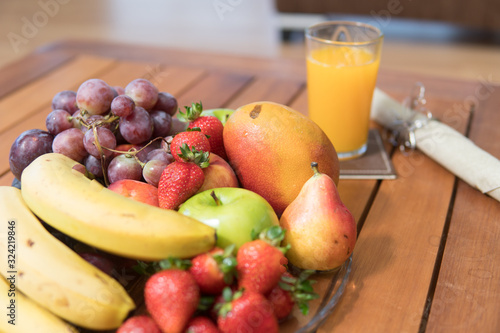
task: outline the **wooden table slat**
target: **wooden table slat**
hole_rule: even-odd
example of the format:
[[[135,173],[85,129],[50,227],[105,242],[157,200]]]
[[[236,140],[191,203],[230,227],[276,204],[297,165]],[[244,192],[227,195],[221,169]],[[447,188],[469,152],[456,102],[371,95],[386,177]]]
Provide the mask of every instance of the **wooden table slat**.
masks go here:
[[[201,101],[204,109],[209,109],[223,107],[247,84],[251,81],[251,76],[220,72],[208,72],[208,74],[192,85],[189,89],[185,91],[177,97],[180,108],[184,111],[184,106],[191,106],[192,103]]]
[[[428,158],[422,155],[423,161],[411,177],[382,182],[360,234],[353,256],[353,268],[349,290],[334,313],[326,322],[325,326],[340,331],[400,332],[404,326],[406,332],[418,332],[422,315],[447,214],[449,196],[441,194],[446,190],[450,196],[453,190],[454,177]],[[398,171],[400,164],[396,158],[395,166]],[[440,194],[432,189],[440,187]]]
[[[250,83],[242,93],[235,97],[226,107],[235,109],[243,105],[261,100],[262,101],[270,101],[285,104],[289,104],[296,94],[300,92],[303,87],[303,83],[299,81],[279,79],[280,78],[264,77],[258,77]]]
[[[147,68],[149,73],[144,77],[157,86],[160,91],[167,92],[177,98],[203,78],[203,77],[207,75],[207,71],[203,69],[198,69],[185,66],[166,66],[159,64],[150,64]]]
[[[477,331],[486,332],[498,332],[500,328],[500,265],[500,253],[499,249],[500,239],[500,205],[493,199],[473,189],[460,180],[458,187],[441,267],[427,325],[427,332],[448,332],[452,331],[469,332]],[[492,140],[498,132],[498,125],[500,121],[500,114],[497,109],[500,104],[500,94],[491,95],[485,95],[477,107],[470,130],[470,137],[479,146],[485,149],[496,157],[500,157],[500,146],[497,140]],[[490,92],[500,91],[500,86],[491,86]]]
[[[27,82],[34,80],[52,71],[66,62],[74,58],[74,54],[63,53],[59,52],[54,52],[52,53],[35,53],[27,55],[26,57],[12,63],[5,67],[1,68],[2,74],[0,77],[0,99],[19,88],[25,86]]]

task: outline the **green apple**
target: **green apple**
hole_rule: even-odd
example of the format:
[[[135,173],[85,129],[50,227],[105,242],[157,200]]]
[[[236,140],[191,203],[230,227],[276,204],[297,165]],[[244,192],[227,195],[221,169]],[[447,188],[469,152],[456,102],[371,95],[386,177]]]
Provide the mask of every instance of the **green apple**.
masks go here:
[[[234,243],[237,249],[243,244],[252,240],[252,232],[257,234],[264,229],[273,225],[279,225],[279,219],[270,204],[262,197],[254,192],[241,188],[235,188],[226,187],[222,188],[217,188],[201,192],[193,196],[182,204],[179,210],[180,213],[194,218],[216,229],[217,239],[217,246],[224,248]]]
[[[216,109],[203,110],[200,116],[214,116],[220,120],[223,124],[225,124],[228,118],[235,110],[226,108],[218,108]]]

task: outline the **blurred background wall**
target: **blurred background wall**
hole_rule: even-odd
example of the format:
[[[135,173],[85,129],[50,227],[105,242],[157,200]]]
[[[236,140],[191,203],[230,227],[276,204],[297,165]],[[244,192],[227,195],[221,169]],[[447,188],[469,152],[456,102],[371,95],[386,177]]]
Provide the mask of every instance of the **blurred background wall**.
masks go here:
[[[381,68],[410,70],[432,74],[475,79],[480,76],[500,81],[500,0],[354,0],[350,1],[302,0],[0,0],[0,67],[49,43],[67,39],[81,39],[132,43],[138,45],[151,45],[221,53],[228,53],[267,57],[283,56],[301,59],[304,55],[303,31],[308,25],[330,19],[347,19],[358,20],[378,25],[385,34]]]

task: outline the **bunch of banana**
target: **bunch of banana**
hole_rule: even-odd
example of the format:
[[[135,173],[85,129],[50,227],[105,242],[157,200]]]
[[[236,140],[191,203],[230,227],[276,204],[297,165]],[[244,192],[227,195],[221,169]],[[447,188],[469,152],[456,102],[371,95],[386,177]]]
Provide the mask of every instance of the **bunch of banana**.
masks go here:
[[[159,260],[172,256],[186,258],[209,250],[215,245],[215,230],[201,222],[172,210],[167,210],[131,200],[103,187],[99,182],[89,179],[74,168],[78,163],[61,154],[49,153],[41,156],[34,161],[23,171],[21,179],[22,196],[32,212],[45,222],[73,238],[102,250],[125,257],[146,260]]]
[[[16,302],[15,306],[22,311],[22,319],[20,320],[10,319],[13,323],[9,323],[9,317],[3,318],[0,322],[0,332],[21,333],[29,332],[48,333],[78,333],[77,329],[37,304],[19,292],[15,292],[15,298]],[[4,278],[0,276],[0,300],[1,304],[6,305],[10,303],[10,300],[8,296],[11,292],[10,286]]]
[[[3,186],[0,190],[0,216],[1,232],[4,237],[0,237],[0,253],[15,255],[13,266],[7,266],[7,259],[0,263],[0,273],[6,278],[14,279],[16,291],[21,292],[42,307],[55,315],[81,327],[100,330],[117,328],[135,305],[125,290],[118,282],[89,263],[50,234],[33,214],[25,203],[18,188]],[[57,332],[55,325],[62,325],[44,311],[34,306],[18,308],[20,317],[18,323],[31,321],[38,317],[54,324],[54,329],[50,332]],[[16,299],[22,303],[29,304],[17,295]],[[40,326],[32,332],[40,332]],[[16,271],[15,276],[11,272],[14,268]],[[6,237],[11,230],[11,238]],[[9,246],[14,241],[15,247]],[[6,295],[2,291],[2,298]]]

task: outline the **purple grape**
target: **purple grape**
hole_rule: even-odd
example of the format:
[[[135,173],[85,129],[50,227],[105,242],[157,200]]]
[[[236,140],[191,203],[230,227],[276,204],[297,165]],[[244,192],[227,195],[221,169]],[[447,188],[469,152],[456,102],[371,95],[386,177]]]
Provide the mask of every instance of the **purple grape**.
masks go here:
[[[98,178],[102,178],[103,176],[103,170],[100,158],[97,158],[92,155],[88,155],[84,161],[85,167],[91,174]]]
[[[114,128],[114,123],[105,120],[108,120],[102,115],[92,115],[86,117],[85,120],[88,126],[89,126],[97,122],[99,122],[100,123],[96,125],[99,127],[110,129]]]
[[[113,98],[114,98],[120,95],[117,90],[113,87],[111,87],[111,90],[113,94]]]
[[[76,102],[76,92],[68,90],[63,91],[59,92],[53,97],[52,104],[52,108],[53,110],[62,109],[66,111],[70,114],[72,114],[79,110],[77,105]]]
[[[71,128],[62,132],[55,136],[52,144],[52,148],[53,152],[63,154],[77,162],[81,162],[88,154],[84,146],[83,140],[84,138],[84,133],[79,129],[75,128]]]
[[[116,90],[114,91],[116,91],[118,95],[124,95],[125,93],[125,89],[123,87],[119,86],[113,86],[112,88]]]
[[[56,109],[49,113],[46,119],[46,127],[49,133],[56,135],[65,130],[73,127],[73,124],[71,114],[65,110],[61,109]]]
[[[153,133],[153,121],[150,116],[150,115],[144,108],[136,106],[131,114],[128,116],[120,119],[120,123],[119,128],[121,134],[126,141],[132,144],[139,144],[145,142],[150,139]]]
[[[109,275],[112,275],[115,269],[114,264],[111,260],[98,253],[85,252],[83,253],[79,253],[80,256],[89,263],[99,269],[103,272]]]
[[[120,131],[119,126],[117,130],[114,130],[114,133],[117,141],[117,145],[128,144],[129,144],[125,138],[122,135]]]
[[[87,173],[86,171],[87,171],[85,166],[81,164],[78,163],[76,164],[72,167],[72,169],[77,171],[83,174],[84,175],[88,174]]]
[[[115,136],[112,131],[106,128],[102,127],[96,127],[96,134],[94,132],[93,128],[91,128],[85,133],[83,141],[84,146],[86,150],[90,155],[100,158],[101,154],[96,144],[95,135],[97,136],[98,143],[100,144],[102,153],[104,156],[109,157],[113,154],[113,152],[104,148],[115,149],[117,144]]]
[[[172,119],[171,115],[170,115],[164,111],[158,110],[155,110],[151,111],[150,115],[153,121],[154,130],[153,131],[153,136],[154,138],[159,137],[164,137],[168,135],[170,131],[172,123]]]
[[[112,101],[115,96],[112,89],[105,81],[98,79],[89,79],[81,84],[77,92],[76,98],[77,104],[80,110],[84,110],[92,115],[100,115],[108,112]]]
[[[147,145],[142,145],[137,149],[141,151],[139,151],[136,156],[138,157],[140,161],[144,163],[148,161],[147,157],[150,152],[158,148],[158,144],[155,143],[157,142],[154,142],[150,144],[146,146]]]
[[[107,170],[107,174],[109,183],[111,184],[119,180],[124,179],[140,180],[142,177],[142,168],[135,158],[126,154],[122,154],[117,156],[111,160]]]
[[[52,152],[52,145],[54,138],[54,136],[48,132],[37,129],[31,129],[22,133],[15,140],[10,149],[9,160],[10,169],[16,178],[20,181],[23,170],[36,158],[44,154]]]
[[[165,150],[161,148],[157,148],[149,152],[147,155],[146,161],[156,160],[160,160],[169,163],[173,162],[175,160],[172,155]]]
[[[160,148],[164,150],[168,153],[170,152],[170,145],[173,139],[173,136],[171,135],[164,137],[160,144]]]
[[[133,111],[135,104],[132,98],[126,95],[120,95],[116,97],[112,100],[111,107],[111,112],[117,116],[122,117],[126,117],[130,115]]]
[[[169,93],[165,92],[159,92],[157,102],[155,106],[152,108],[155,110],[161,110],[166,112],[172,116],[177,112],[178,107],[178,103],[175,97]]]
[[[142,174],[147,183],[148,183],[154,186],[158,187],[159,182],[161,175],[163,171],[170,163],[162,160],[150,160],[144,165],[143,169]]]
[[[153,108],[157,102],[159,93],[157,88],[149,81],[145,79],[135,79],[128,84],[125,88],[125,94],[132,98],[137,106],[143,107],[144,109],[149,110]]]
[[[72,114],[72,121],[71,119],[74,128],[76,128],[81,129],[83,125],[82,124],[82,120],[84,119],[82,115],[80,110],[79,110]],[[85,126],[84,129],[85,130],[86,130]]]
[[[184,122],[182,121],[177,118],[173,117],[172,120],[171,128],[168,134],[173,136],[173,135],[177,134],[186,130],[189,124],[190,123]]]

